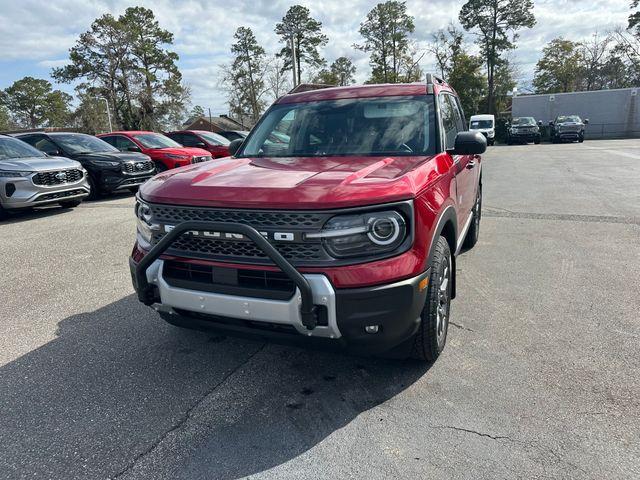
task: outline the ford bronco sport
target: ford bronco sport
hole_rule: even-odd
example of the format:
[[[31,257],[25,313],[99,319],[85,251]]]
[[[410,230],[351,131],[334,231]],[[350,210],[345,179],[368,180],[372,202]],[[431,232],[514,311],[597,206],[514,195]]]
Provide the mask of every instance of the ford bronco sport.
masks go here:
[[[141,301],[155,308],[167,322],[181,327],[202,328],[345,347],[353,351],[434,361],[445,347],[452,298],[456,295],[456,254],[476,244],[480,227],[482,191],[480,154],[487,149],[483,134],[467,131],[457,94],[443,81],[428,74],[427,83],[338,87],[284,95],[267,111],[242,144],[235,140],[230,146],[232,157],[160,173],[140,189],[136,203],[137,238],[130,261],[134,286]]]

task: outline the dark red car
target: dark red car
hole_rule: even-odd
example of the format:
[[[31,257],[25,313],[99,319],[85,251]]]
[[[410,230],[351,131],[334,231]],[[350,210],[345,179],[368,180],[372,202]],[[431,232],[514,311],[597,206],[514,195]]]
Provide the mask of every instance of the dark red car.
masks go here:
[[[210,152],[213,158],[220,158],[229,156],[229,147],[230,141],[226,138],[213,132],[198,130],[183,130],[181,131],[175,131],[167,133],[165,135],[180,144],[186,147],[195,147],[204,149]]]
[[[121,151],[141,152],[149,156],[155,162],[158,173],[159,172],[191,164],[207,161],[212,159],[211,153],[201,148],[184,147],[166,136],[159,133],[148,131],[117,131],[97,136]]]
[[[442,80],[428,74],[426,83],[337,87],[283,95],[271,106],[243,142],[236,140],[229,145],[233,156],[164,175],[141,186],[136,206],[138,232],[130,263],[135,287],[140,301],[153,306],[168,323],[189,328],[205,328],[289,342],[294,341],[343,347],[356,351],[414,358],[433,362],[445,347],[452,299],[467,288],[456,284],[456,255],[478,242],[482,197],[482,154],[488,145],[483,134],[468,131],[457,93]]]

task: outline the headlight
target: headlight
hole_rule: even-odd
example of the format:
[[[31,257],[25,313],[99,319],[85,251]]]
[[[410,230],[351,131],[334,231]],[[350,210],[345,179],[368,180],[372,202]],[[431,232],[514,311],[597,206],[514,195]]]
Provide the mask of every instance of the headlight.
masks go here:
[[[323,243],[330,255],[336,258],[370,256],[392,252],[399,248],[407,238],[408,229],[405,218],[398,211],[384,211],[350,215],[342,215],[331,218],[325,225],[322,231],[318,233],[308,234],[306,238],[322,238]]]
[[[0,177],[20,177],[27,176],[33,172],[27,171],[4,171],[0,170]]]
[[[513,128],[512,129],[511,127],[510,132],[513,134],[517,133],[517,129]]]
[[[115,161],[93,159],[88,161],[90,162],[89,163],[97,167],[117,167],[121,165],[121,163],[116,161]]]
[[[173,154],[165,154],[165,157],[172,159],[182,160],[186,160],[190,159],[190,156],[181,155]]]
[[[137,231],[140,237],[146,244],[150,245],[152,239],[153,231],[158,227],[151,222],[151,209],[146,203],[140,200],[137,200],[135,206],[135,212],[137,219]]]

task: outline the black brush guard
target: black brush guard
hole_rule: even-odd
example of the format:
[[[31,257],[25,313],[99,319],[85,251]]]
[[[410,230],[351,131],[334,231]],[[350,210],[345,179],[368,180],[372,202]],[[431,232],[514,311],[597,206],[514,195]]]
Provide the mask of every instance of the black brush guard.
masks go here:
[[[177,225],[160,240],[143,258],[135,267],[136,288],[139,300],[148,306],[154,303],[154,295],[153,286],[147,281],[147,269],[156,260],[183,234],[192,231],[210,231],[226,233],[239,234],[249,238],[257,247],[275,263],[277,267],[293,281],[301,293],[301,302],[300,311],[302,324],[310,331],[316,327],[318,319],[318,312],[316,307],[313,303],[313,296],[311,286],[305,277],[299,272],[278,252],[276,248],[255,229],[248,225],[236,223],[197,221],[187,221]]]

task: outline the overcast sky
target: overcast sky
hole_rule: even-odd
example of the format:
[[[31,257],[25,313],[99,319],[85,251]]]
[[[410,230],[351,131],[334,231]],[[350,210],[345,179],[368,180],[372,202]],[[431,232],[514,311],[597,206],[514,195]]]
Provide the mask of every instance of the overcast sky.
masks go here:
[[[80,33],[86,31],[94,19],[108,12],[118,16],[129,6],[142,5],[152,9],[161,25],[175,34],[173,49],[180,55],[179,65],[186,83],[191,86],[193,103],[212,108],[214,115],[226,112],[224,93],[217,88],[218,65],[231,60],[229,51],[235,29],[242,25],[251,27],[268,53],[275,53],[280,47],[273,28],[294,1],[273,0],[269,1],[161,0],[150,1],[90,0],[0,0],[0,88],[6,88],[14,81],[26,75],[49,79],[50,67],[65,64],[68,52]],[[538,22],[533,29],[522,31],[517,50],[513,52],[512,59],[519,65],[524,83],[532,77],[534,66],[545,43],[560,35],[573,40],[581,40],[596,31],[603,32],[627,23],[630,0],[535,0],[534,13]],[[329,62],[340,56],[350,57],[358,66],[357,81],[362,82],[369,72],[367,55],[353,49],[352,45],[361,41],[358,31],[359,24],[377,1],[353,0],[323,0],[314,2],[297,2],[310,8],[312,16],[321,21],[329,42],[322,53]],[[407,0],[408,11],[415,17],[415,41],[427,42],[432,33],[456,20],[462,1],[433,0],[429,1]],[[422,65],[425,70],[433,69],[432,62],[426,56]],[[55,86],[73,94],[72,86]]]

